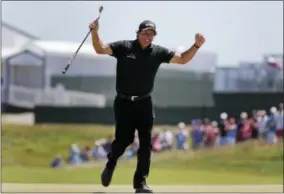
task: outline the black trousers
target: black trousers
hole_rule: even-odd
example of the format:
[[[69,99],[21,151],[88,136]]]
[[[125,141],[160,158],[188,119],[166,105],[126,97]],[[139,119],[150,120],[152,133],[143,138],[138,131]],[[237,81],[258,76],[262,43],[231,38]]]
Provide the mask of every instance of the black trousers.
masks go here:
[[[152,99],[149,95],[149,97],[137,100],[138,101],[132,101],[118,97],[117,96],[114,102],[114,112],[116,124],[115,129],[115,138],[111,146],[111,150],[108,154],[107,168],[114,168],[116,164],[119,157],[124,153],[126,148],[134,141],[135,130],[139,131],[138,132],[139,140],[139,149],[137,153],[137,165],[136,170],[133,181],[134,188],[139,186],[140,184],[144,182],[149,173],[152,147],[151,140],[151,135],[153,124],[154,117]]]

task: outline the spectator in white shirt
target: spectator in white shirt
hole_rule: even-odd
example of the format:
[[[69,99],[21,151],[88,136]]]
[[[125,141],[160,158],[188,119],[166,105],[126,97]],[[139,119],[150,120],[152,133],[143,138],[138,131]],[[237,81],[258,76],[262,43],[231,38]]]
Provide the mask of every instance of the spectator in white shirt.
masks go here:
[[[186,126],[184,122],[180,122],[178,125],[178,127],[181,131],[184,136],[185,134],[185,137],[188,137],[189,135],[188,128],[187,130]]]
[[[95,146],[92,153],[93,157],[97,160],[105,159],[107,157],[107,153],[104,149],[102,145],[107,141],[105,139],[101,139],[94,142],[94,144]]]
[[[184,149],[188,149],[189,145],[188,147],[188,140],[189,132],[187,128],[186,127],[186,126],[184,122],[180,122],[178,125],[178,127],[180,130],[182,134],[185,138],[186,139],[184,145]]]
[[[266,126],[266,122],[267,124],[268,117],[266,113],[266,111],[259,111],[257,119],[257,123],[259,130],[259,137],[264,140],[268,139],[267,138],[267,131],[268,133]]]
[[[168,129],[165,129],[163,133],[161,135],[161,139],[162,149],[165,150],[171,150],[171,149],[173,145],[173,136],[172,132]]]

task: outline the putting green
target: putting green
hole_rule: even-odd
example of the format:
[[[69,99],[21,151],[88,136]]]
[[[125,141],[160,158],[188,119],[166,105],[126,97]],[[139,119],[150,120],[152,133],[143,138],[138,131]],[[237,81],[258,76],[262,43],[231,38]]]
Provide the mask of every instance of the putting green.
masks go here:
[[[3,183],[2,188],[4,192],[12,192],[16,193],[23,192],[49,192],[56,193],[56,192],[60,193],[64,192],[66,193],[70,192],[71,193],[78,192],[93,193],[91,194],[98,193],[104,193],[133,192],[132,185],[121,185],[119,186],[115,185],[111,185],[109,188],[105,188],[99,185],[81,184],[77,185],[71,184],[29,184],[7,183]],[[153,185],[153,190],[157,193],[168,192],[166,193],[189,192],[196,192],[194,193],[202,192],[202,193],[206,192],[210,193],[215,192],[219,193],[228,192],[278,192],[278,193],[283,192],[283,185],[240,185],[230,186],[232,185],[226,186],[222,185],[218,186],[198,185],[192,186],[181,185],[177,186]]]
[[[148,179],[149,183],[154,184],[185,185],[192,185],[199,184],[214,185],[219,184],[224,185],[237,185],[239,184],[243,185],[258,184],[281,184],[283,180],[282,176],[264,176],[259,174],[239,173],[235,172],[213,171],[204,170],[180,169],[158,168],[152,165],[151,173]],[[2,182],[27,183],[70,183],[93,184],[100,184],[100,174],[103,166],[99,167],[76,168],[60,169],[36,168],[16,167],[4,167],[2,170]],[[135,168],[135,166],[131,165],[125,168],[125,164],[120,164],[116,170],[113,179],[113,184],[132,184],[132,179]]]
[[[83,125],[37,125],[33,126],[11,125],[2,125],[2,181],[8,183],[61,183],[100,184],[99,177],[105,162],[96,162],[78,167],[74,166],[69,166],[65,169],[53,169],[49,168],[50,161],[59,153],[63,154],[64,158],[67,158],[68,150],[72,143],[77,143],[81,146],[88,145],[93,146],[94,140],[113,134],[113,126]],[[174,151],[155,154],[152,160],[151,173],[149,179],[149,184],[172,185],[228,185],[283,184],[283,141],[277,145],[270,146],[264,145],[258,142],[249,142],[232,147],[227,147],[212,149],[204,149],[196,152],[190,151]],[[121,160],[114,176],[113,184],[118,184],[131,185],[136,163],[136,159],[131,160]]]

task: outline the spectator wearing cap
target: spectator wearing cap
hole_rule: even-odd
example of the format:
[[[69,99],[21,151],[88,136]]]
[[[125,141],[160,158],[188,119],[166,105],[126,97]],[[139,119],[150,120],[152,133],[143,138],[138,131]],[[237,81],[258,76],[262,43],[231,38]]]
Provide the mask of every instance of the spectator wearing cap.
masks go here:
[[[226,125],[227,135],[226,133],[227,139],[227,144],[230,145],[234,145],[236,143],[237,133],[237,128],[236,119],[233,117],[232,116],[229,120],[227,127]]]
[[[217,146],[220,144],[220,131],[218,127],[218,122],[216,121],[212,121],[211,123],[213,128],[214,134],[214,138],[215,136],[214,141],[215,142],[214,145]]]
[[[192,142],[191,140],[192,144],[192,149],[195,150],[201,147],[203,142],[203,133],[202,128],[201,121],[196,120],[192,120],[191,124],[192,124],[191,134]]]
[[[237,141],[244,141],[250,138],[251,138],[251,133],[250,122],[248,120],[248,116],[247,112],[242,112],[240,115],[240,122],[238,128]]]
[[[265,140],[267,139],[267,135],[268,131],[267,130],[266,125],[268,118],[266,111],[262,110],[263,111],[259,111],[257,119],[257,123],[259,131],[259,137],[261,140]]]
[[[173,145],[173,140],[174,138],[172,133],[169,128],[166,128],[161,134],[161,138],[162,150],[171,150]]]
[[[184,122],[180,122],[179,124],[178,122],[178,127],[181,131],[184,136],[187,137],[189,136],[189,133],[187,128],[186,127],[185,123]]]
[[[226,145],[227,143],[227,139],[226,135],[227,135],[226,127],[228,124],[228,120],[227,122],[228,116],[226,112],[224,112],[220,114],[220,120],[218,124],[218,127],[220,131],[220,145],[223,146],[221,145]]]
[[[276,128],[276,121],[275,117],[277,113],[277,108],[275,107],[271,107],[270,112],[271,113],[268,119],[267,124],[268,133],[267,137],[267,141],[270,145],[271,144],[277,143]]]
[[[180,122],[179,124],[178,122],[178,127],[179,129],[181,134],[180,139],[183,139],[183,149],[188,149],[189,145],[188,147],[188,140],[189,132],[187,128],[186,129],[186,124],[184,122]]]
[[[188,149],[188,135],[189,137],[188,130],[184,122],[180,122],[179,124],[178,122],[178,133],[177,131],[175,138],[176,136],[176,143],[177,149]]]
[[[74,143],[75,144],[72,144],[70,148],[68,160],[70,164],[78,164],[82,163],[82,160],[80,156],[81,151],[78,145]]]
[[[105,145],[106,141],[105,139],[101,139],[94,142],[95,148],[94,146],[93,152],[92,154],[94,158],[98,160],[105,159],[107,156],[107,152],[104,150],[103,145],[104,143]]]

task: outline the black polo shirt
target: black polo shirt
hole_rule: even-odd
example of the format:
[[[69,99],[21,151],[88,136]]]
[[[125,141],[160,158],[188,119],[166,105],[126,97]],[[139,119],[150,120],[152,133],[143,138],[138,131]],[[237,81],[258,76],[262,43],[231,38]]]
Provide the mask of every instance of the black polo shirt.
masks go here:
[[[226,128],[224,121],[225,120],[220,120],[218,124],[218,127],[220,131],[220,135],[221,137],[225,137],[227,135]]]
[[[151,44],[148,48],[142,49],[138,41],[139,40],[124,40],[115,42],[109,44],[112,50],[113,54],[111,55],[117,59],[116,76],[116,92],[126,95],[144,95],[149,93],[153,91],[155,77],[159,67],[163,63],[167,63],[171,60],[175,53],[164,47],[157,45]]]

